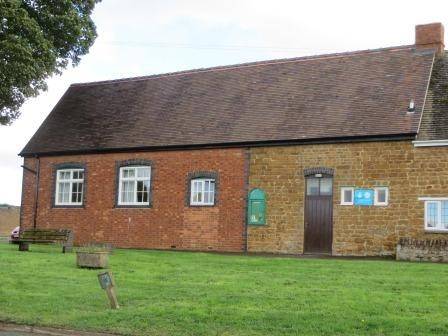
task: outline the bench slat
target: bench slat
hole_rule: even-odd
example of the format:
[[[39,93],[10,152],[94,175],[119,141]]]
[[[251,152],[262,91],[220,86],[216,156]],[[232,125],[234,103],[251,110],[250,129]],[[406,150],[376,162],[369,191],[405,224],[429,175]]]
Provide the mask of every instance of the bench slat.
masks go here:
[[[31,242],[46,241],[68,241],[71,236],[71,231],[64,229],[28,229],[30,230],[25,230],[20,234],[19,241],[23,241],[23,242],[27,241]]]

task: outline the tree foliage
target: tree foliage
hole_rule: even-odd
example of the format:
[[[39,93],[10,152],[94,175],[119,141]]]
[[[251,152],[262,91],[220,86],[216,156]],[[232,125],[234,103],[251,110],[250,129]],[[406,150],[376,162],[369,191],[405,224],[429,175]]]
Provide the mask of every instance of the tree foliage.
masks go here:
[[[100,0],[0,0],[0,124],[6,125],[12,123],[20,115],[20,108],[26,98],[35,96],[47,88],[45,80],[53,74],[60,74],[70,63],[75,67],[79,62],[81,56],[86,54],[97,36],[95,25],[90,17],[95,6]]]

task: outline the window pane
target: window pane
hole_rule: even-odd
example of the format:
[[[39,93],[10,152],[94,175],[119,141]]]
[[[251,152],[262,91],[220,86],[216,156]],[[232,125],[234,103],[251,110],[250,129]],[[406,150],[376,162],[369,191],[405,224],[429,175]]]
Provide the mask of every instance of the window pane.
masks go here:
[[[202,202],[203,194],[202,196],[203,181],[201,180],[192,180],[192,201],[195,203],[200,203]]]
[[[59,203],[68,203],[70,198],[70,183],[66,182],[62,182],[64,183],[59,183],[59,187],[58,200]]]
[[[78,173],[78,177],[79,179],[83,179],[84,177],[84,172],[83,171],[79,171]]]
[[[208,192],[204,192],[204,203],[207,204],[209,203],[209,197],[210,193],[207,191]]]
[[[148,177],[149,179],[150,175],[150,169],[149,167],[146,167],[142,168],[137,168],[137,177],[141,178],[144,177]]]
[[[83,183],[77,183],[78,185],[78,190],[76,200],[77,203],[82,203],[83,187]]]
[[[124,168],[122,171],[122,175],[125,178],[133,178],[135,175],[135,169],[133,168]]]
[[[427,205],[427,226],[433,228],[437,226],[437,219],[438,207],[438,203],[434,202],[428,202]]]
[[[149,201],[149,181],[144,181],[144,186],[143,201],[144,203],[148,203]]]
[[[194,181],[194,187],[195,185],[194,189],[197,194],[201,189],[202,188],[201,186],[201,182],[199,181]]]
[[[121,201],[124,203],[133,203],[135,198],[134,191],[135,181],[123,181],[122,184],[122,190]]]
[[[78,195],[78,193],[74,192],[72,192],[71,198],[71,202],[73,203],[77,203]]]
[[[379,203],[385,203],[386,201],[386,190],[384,189],[378,189],[377,192],[377,198]]]
[[[215,185],[215,181],[211,181],[210,184],[210,189],[209,204],[214,204],[214,199]]]
[[[320,195],[332,195],[332,178],[321,178],[320,181]]]
[[[137,181],[137,192],[140,193],[138,192],[143,192],[144,190],[144,186],[143,181]]]
[[[343,202],[348,203],[352,203],[353,201],[353,190],[351,189],[345,189],[343,195]]]
[[[70,179],[70,173],[72,172],[68,171],[60,171],[59,174],[59,179],[62,180],[66,180]]]
[[[441,222],[441,227],[444,229],[448,229],[448,201],[442,201],[442,207],[441,211],[442,211],[441,218],[442,224]]]
[[[147,181],[138,181],[137,184],[137,202],[141,203],[146,202],[148,202],[149,196],[149,180],[145,180]]]
[[[307,181],[307,195],[311,196],[314,195],[319,195],[319,179],[315,178],[308,178]]]

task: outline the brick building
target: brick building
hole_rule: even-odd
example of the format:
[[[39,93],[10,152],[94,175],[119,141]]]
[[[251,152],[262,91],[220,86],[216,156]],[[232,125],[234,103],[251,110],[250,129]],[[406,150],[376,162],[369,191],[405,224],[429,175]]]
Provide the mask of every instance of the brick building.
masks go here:
[[[250,63],[142,77],[72,85],[20,154],[24,157],[21,228],[72,228],[76,243],[105,242],[121,247],[194,250],[239,251],[282,253],[326,253],[336,255],[393,255],[399,238],[448,238],[448,60],[444,54],[443,26],[437,23],[417,26],[415,45]]]

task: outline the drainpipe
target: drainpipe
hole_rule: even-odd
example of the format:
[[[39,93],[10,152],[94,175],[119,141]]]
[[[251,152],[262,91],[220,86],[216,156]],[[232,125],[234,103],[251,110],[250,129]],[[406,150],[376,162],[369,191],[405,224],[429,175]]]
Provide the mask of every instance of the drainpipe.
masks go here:
[[[245,253],[249,252],[248,251],[248,199],[250,171],[250,149],[249,147],[245,149],[245,185],[244,189],[245,193],[244,198],[245,202],[244,209],[244,246],[243,248]]]
[[[37,216],[38,204],[39,188],[39,184],[40,178],[39,180],[40,170],[40,158],[36,155],[37,164],[36,169],[36,177],[35,196],[34,208],[33,223],[33,228],[36,229],[37,225]]]

